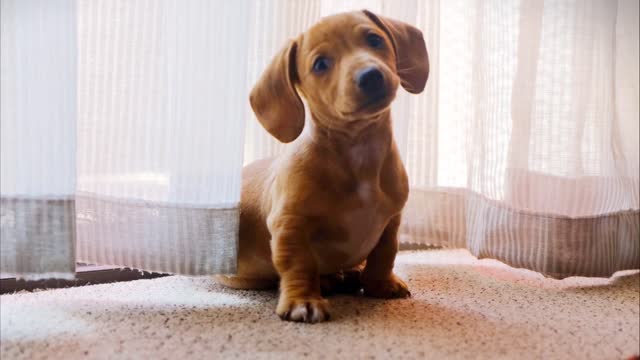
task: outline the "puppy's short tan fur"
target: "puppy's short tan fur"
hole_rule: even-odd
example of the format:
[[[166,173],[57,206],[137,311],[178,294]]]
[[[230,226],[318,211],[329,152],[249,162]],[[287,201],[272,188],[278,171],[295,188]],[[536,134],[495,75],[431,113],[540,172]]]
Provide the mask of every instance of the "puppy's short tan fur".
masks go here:
[[[422,33],[412,26],[373,14],[366,10],[327,17],[292,41],[275,57],[251,92],[251,106],[264,128],[282,142],[293,142],[280,157],[256,161],[243,170],[238,274],[221,278],[222,283],[235,288],[267,288],[280,282],[280,296],[276,312],[282,319],[310,322],[324,321],[329,318],[328,304],[320,290],[326,284],[337,286],[347,278],[369,296],[388,298],[409,296],[407,285],[392,272],[398,245],[397,234],[402,210],[408,195],[408,179],[392,135],[390,106],[400,83],[408,92],[419,93],[424,89],[428,75],[428,56]],[[364,69],[378,69],[383,78],[378,89],[370,89],[359,75]],[[305,121],[305,111],[300,96],[306,98],[312,121],[300,137]],[[316,66],[321,56],[323,64]]]

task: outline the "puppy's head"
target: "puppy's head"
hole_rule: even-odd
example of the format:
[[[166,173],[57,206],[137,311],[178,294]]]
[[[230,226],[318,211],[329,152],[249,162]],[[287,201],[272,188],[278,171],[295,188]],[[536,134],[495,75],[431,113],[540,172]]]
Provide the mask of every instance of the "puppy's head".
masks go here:
[[[410,93],[420,93],[424,88],[427,80],[429,68],[427,51],[421,31],[407,24],[379,16],[365,10],[360,12],[345,13],[325,18],[295,40],[290,41],[272,61],[251,92],[250,101],[253,109],[264,128],[280,141],[289,142],[297,138],[304,126],[304,108],[299,93],[305,97],[312,113],[317,121],[330,128],[348,128],[350,123],[374,118],[389,107],[400,83]]]

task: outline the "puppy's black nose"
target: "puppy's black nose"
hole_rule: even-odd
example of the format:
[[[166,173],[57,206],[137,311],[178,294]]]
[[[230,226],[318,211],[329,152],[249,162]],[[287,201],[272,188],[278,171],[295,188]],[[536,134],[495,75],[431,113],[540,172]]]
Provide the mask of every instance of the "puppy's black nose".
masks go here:
[[[358,86],[367,96],[371,97],[375,97],[383,95],[384,91],[384,77],[381,71],[374,67],[369,67],[364,69],[363,69],[357,74],[356,79]]]

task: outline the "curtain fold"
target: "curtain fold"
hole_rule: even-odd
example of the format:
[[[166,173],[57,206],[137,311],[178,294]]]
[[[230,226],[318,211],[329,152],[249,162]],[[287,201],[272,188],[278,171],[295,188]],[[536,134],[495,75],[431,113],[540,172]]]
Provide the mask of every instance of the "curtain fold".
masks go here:
[[[76,262],[132,267],[146,270],[192,275],[234,273],[236,261],[243,137],[247,105],[246,82],[250,17],[250,1],[162,0],[158,1],[88,0],[2,0],[2,275],[28,278],[73,277]]]
[[[439,147],[437,156],[438,174],[428,179],[417,177],[411,171],[424,172],[421,166],[409,167],[412,190],[401,233],[404,241],[468,248],[475,256],[496,258],[514,266],[526,268],[559,278],[570,276],[608,276],[619,270],[640,267],[640,219],[638,195],[638,78],[632,76],[638,73],[638,4],[630,1],[587,1],[581,2],[521,1],[468,3],[460,1],[441,2],[439,57],[444,60],[439,70],[439,105],[437,118],[420,120],[437,122]]]
[[[76,158],[76,64],[77,50],[76,5],[74,0],[1,0],[0,5],[0,193],[0,245],[0,277],[18,276],[31,279],[49,277],[72,278],[75,270],[75,210]]]
[[[123,1],[119,0],[79,0],[79,77],[77,239],[77,258],[80,262],[125,266],[148,270],[191,275],[200,275],[235,272],[236,261],[244,119],[247,100],[245,89],[248,54],[249,1],[169,0]]]

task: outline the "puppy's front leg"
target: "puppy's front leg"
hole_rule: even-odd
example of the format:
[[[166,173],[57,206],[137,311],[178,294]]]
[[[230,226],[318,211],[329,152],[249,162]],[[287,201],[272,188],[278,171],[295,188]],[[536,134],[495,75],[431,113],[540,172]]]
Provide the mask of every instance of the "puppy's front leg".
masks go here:
[[[390,220],[377,244],[367,258],[365,268],[362,274],[362,282],[365,295],[380,298],[402,298],[409,297],[410,293],[406,284],[398,277],[393,272],[394,263],[398,248],[397,232],[400,224],[401,216],[397,215]]]
[[[271,223],[270,229],[272,236],[272,252],[273,262],[280,277],[280,295],[276,312],[281,319],[294,321],[314,323],[329,320],[328,301],[321,297],[319,276],[316,261],[312,254],[309,244],[309,233],[304,219],[297,217],[288,216],[277,219]]]

